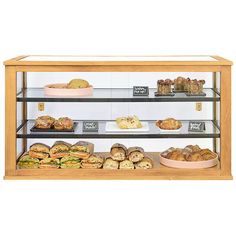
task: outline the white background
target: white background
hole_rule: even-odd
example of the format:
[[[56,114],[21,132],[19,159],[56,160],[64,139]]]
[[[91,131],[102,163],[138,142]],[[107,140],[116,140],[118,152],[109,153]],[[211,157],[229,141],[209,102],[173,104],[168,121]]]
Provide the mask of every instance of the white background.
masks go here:
[[[0,61],[22,54],[63,54],[98,55],[130,55],[217,54],[235,61],[236,57],[235,36],[234,32],[236,19],[234,1],[212,1],[208,0],[190,1],[158,1],[105,0],[95,1],[59,1],[2,0],[0,4]],[[235,235],[236,197],[236,181],[6,181],[0,180],[0,235],[78,235],[187,235]],[[0,94],[1,114],[0,130],[1,142],[0,176],[4,176],[4,67],[1,66]],[[234,153],[233,153],[233,175],[235,170]]]

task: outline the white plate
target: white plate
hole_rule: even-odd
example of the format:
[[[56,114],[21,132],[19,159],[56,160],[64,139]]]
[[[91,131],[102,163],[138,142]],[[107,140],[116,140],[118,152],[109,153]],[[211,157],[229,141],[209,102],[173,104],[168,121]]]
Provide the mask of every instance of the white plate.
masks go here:
[[[169,130],[165,129],[162,129],[158,127],[161,133],[162,132],[169,132],[167,133],[179,132],[180,131],[182,127],[178,129]]]
[[[106,132],[117,133],[117,132],[122,133],[132,133],[147,132],[149,131],[149,127],[148,122],[141,122],[142,126],[142,128],[132,129],[120,129],[117,124],[116,122],[106,122]]]

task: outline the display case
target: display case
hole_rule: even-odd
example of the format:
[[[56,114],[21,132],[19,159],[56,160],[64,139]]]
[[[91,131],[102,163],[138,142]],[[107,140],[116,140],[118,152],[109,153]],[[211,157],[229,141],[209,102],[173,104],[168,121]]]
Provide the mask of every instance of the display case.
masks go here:
[[[128,56],[124,57],[98,56],[94,57],[82,56],[20,56],[4,62],[5,66],[6,86],[5,153],[5,179],[165,179],[169,180],[180,179],[232,179],[231,168],[231,68],[232,62],[219,56]],[[87,141],[94,144],[94,152],[102,161],[100,166],[86,168],[86,160],[78,160],[84,168],[62,168],[62,159],[59,159],[57,168],[40,167],[41,160],[32,168],[19,168],[19,162],[35,143],[42,143],[50,147],[44,154],[51,158],[53,142],[61,140],[74,145],[78,141]],[[131,147],[139,147],[145,150],[140,152],[151,164],[143,165],[139,168],[140,161],[130,161],[132,148],[124,151],[126,160],[132,164],[132,168],[122,168],[121,162],[113,160],[117,168],[103,168],[106,159],[112,157],[111,147],[116,143]],[[46,93],[45,86],[49,84],[66,83],[75,78],[82,78],[92,86],[92,94],[74,95],[70,89],[67,95],[50,95]],[[32,131],[36,118],[45,115],[56,117],[70,117],[76,124],[71,132],[59,132],[54,130]],[[111,126],[119,124],[116,118],[136,115],[141,122],[143,129],[121,129]],[[169,118],[181,124],[179,129],[165,130],[158,127],[159,122]],[[214,156],[215,163],[211,166],[201,165],[208,159],[201,161],[187,158],[203,156],[205,152]],[[170,87],[172,93],[162,95],[158,89],[161,85]],[[180,80],[186,81],[187,91],[178,90],[178,84]],[[174,150],[179,155],[180,159],[172,159]],[[202,149],[192,151],[196,145]],[[190,148],[192,153],[184,151]],[[197,94],[194,89],[201,89]],[[172,155],[165,155],[165,150]],[[171,163],[178,163],[173,167]]]

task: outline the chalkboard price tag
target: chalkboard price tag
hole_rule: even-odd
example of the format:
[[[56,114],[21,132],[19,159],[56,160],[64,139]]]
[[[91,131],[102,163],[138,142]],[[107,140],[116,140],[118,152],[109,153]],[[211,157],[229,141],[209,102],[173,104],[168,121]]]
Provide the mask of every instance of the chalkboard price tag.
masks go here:
[[[149,94],[149,87],[147,86],[133,86],[133,96],[148,96]]]
[[[189,122],[189,124],[188,131],[191,132],[204,132],[205,130],[205,122],[201,122],[195,121],[193,122]]]
[[[99,126],[97,121],[83,121],[83,132],[98,132]]]

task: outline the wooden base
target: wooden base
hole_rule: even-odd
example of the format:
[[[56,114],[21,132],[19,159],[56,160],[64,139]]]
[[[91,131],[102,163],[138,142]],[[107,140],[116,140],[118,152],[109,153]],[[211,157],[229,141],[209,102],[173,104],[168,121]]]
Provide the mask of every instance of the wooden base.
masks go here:
[[[154,169],[144,170],[137,169],[133,170],[116,170],[94,169],[29,169],[18,169],[15,171],[15,175],[6,175],[3,179],[10,180],[45,180],[49,179],[54,180],[231,180],[233,176],[229,175],[221,175],[220,163],[216,166],[211,168],[203,169],[179,169],[169,168],[159,163],[159,153],[153,153],[146,153],[152,159],[154,163]],[[98,153],[104,156],[108,156],[110,153]]]

